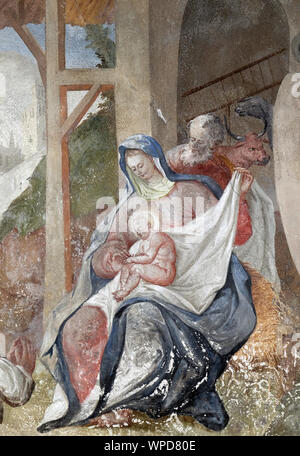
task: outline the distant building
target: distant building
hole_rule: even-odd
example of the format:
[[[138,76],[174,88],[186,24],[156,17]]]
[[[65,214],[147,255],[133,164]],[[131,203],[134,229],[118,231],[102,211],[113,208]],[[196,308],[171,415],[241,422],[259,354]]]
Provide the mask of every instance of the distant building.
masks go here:
[[[0,144],[0,172],[5,172],[11,169],[23,161],[24,158],[20,148],[16,145],[13,133],[12,131],[10,134],[10,139],[8,147],[5,146]]]
[[[22,123],[23,135],[22,152],[25,159],[28,158],[34,154],[40,152],[45,148],[46,140],[46,132],[45,117],[46,113],[45,102],[45,94],[43,86],[37,84],[32,87],[32,102],[26,109],[23,114]]]

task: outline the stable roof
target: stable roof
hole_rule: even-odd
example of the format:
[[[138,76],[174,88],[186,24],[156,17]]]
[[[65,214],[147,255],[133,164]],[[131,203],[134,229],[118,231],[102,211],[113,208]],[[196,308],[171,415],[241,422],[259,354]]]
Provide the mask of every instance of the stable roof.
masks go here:
[[[61,2],[62,6],[65,4],[65,20],[67,24],[82,26],[89,24],[99,24],[104,23],[109,24],[114,23],[114,16],[115,0],[66,0]],[[44,22],[45,18],[45,0],[0,0],[0,29],[7,27],[13,26],[12,22],[16,21],[21,25],[25,25],[31,23],[38,24]]]

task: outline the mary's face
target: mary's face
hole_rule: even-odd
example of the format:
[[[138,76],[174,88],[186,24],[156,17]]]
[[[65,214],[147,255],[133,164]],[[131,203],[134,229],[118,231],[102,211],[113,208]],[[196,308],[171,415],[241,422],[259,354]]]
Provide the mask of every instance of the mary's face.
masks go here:
[[[130,154],[127,156],[126,161],[127,165],[136,176],[147,181],[151,179],[155,172],[155,166],[151,158],[146,155],[143,151],[139,150],[130,150]]]

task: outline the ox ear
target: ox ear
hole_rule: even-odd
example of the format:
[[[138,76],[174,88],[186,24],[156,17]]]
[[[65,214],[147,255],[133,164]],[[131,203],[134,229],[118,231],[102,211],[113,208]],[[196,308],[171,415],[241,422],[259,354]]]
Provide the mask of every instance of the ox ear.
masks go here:
[[[240,136],[236,135],[233,133],[231,131],[228,125],[227,119],[225,115],[224,116],[224,122],[227,133],[233,138],[238,141],[245,141],[246,137],[244,136]]]

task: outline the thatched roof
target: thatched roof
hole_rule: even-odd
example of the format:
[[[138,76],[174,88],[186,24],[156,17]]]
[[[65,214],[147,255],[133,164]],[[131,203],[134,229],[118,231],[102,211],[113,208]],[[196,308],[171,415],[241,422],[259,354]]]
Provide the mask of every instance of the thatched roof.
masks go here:
[[[67,24],[83,26],[89,24],[98,24],[105,23],[109,24],[114,23],[114,14],[115,0],[65,0],[65,15]],[[38,24],[43,22],[45,18],[45,0],[0,0],[0,29],[1,29],[7,26],[12,26],[10,18],[12,17],[22,25],[30,23]]]

